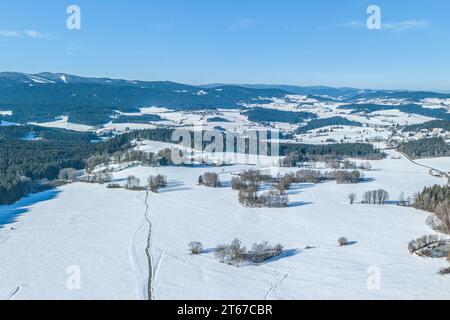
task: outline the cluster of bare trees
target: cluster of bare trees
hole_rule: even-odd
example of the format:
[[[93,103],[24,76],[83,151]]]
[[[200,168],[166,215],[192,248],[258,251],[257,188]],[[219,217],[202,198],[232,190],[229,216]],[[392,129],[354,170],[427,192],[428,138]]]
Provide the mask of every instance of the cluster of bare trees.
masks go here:
[[[167,186],[167,180],[166,176],[160,175],[156,175],[158,176],[150,176],[147,181],[148,183],[148,188],[153,192],[157,193],[159,190],[159,189],[163,188]]]
[[[405,198],[405,196],[404,192],[401,192],[399,196],[398,206],[410,206],[412,202],[412,201],[411,197],[409,197]]]
[[[367,204],[375,204],[382,205],[386,203],[389,199],[389,195],[387,191],[382,189],[380,189],[376,190],[368,191],[363,194],[363,198],[362,203]]]
[[[415,200],[413,206],[418,209],[419,209],[434,213],[439,222],[436,227],[437,230],[445,233],[450,234],[450,186],[433,185],[435,186],[425,188],[422,192],[415,194]]]
[[[283,193],[290,188],[290,187],[296,180],[296,178],[294,174],[289,173],[281,177],[276,185],[276,189],[281,193]]]
[[[289,199],[287,194],[278,190],[271,190],[258,195],[258,190],[256,186],[249,186],[247,187],[242,187],[239,191],[239,201],[243,206],[250,207],[255,207],[280,208],[287,207],[289,203]]]
[[[440,268],[439,274],[443,276],[449,275],[450,273],[450,267],[445,267],[441,269]],[[448,260],[450,263],[450,258]]]
[[[59,180],[72,181],[76,181],[79,176],[79,174],[77,170],[73,168],[64,168],[59,171],[58,178]]]
[[[288,195],[284,192],[282,192],[278,190],[271,190],[269,191],[264,193],[258,196],[256,204],[257,206],[271,208],[281,208],[288,207],[289,201]]]
[[[372,166],[370,162],[369,161],[362,163],[358,164],[355,162],[351,161],[347,159],[343,161],[336,159],[328,159],[325,161],[325,165],[329,168],[336,169],[336,170],[341,169],[352,169],[357,170],[355,169],[364,170],[372,170]]]
[[[441,238],[437,235],[425,235],[421,237],[414,240],[410,241],[408,245],[408,249],[410,253],[414,253],[419,250],[431,245],[432,244],[438,242]]]
[[[252,249],[245,254],[245,258],[252,263],[262,263],[274,257],[281,255],[283,251],[283,246],[280,244],[274,245],[276,246],[270,245],[267,241],[259,244],[257,243],[253,244]]]
[[[323,173],[321,171],[317,170],[304,169],[296,172],[296,181],[294,182],[303,183],[320,183],[321,181],[332,180],[332,178],[331,173],[327,172]]]
[[[297,171],[293,182],[300,183],[312,183],[316,184],[321,182],[328,181],[336,180],[337,184],[352,183],[358,183],[362,176],[361,172],[357,170],[347,171],[328,171],[322,172],[319,170],[304,169]]]
[[[111,173],[100,171],[95,173],[83,175],[80,179],[79,177],[79,181],[89,183],[94,183],[103,184],[111,182],[113,178]]]
[[[158,155],[160,165],[165,166],[174,165],[174,163],[172,160],[172,149],[168,148],[164,149],[159,151],[157,157]]]
[[[362,203],[371,204],[384,204],[389,198],[389,196],[387,192],[383,190],[374,190],[372,191],[366,192],[363,196],[363,198]],[[412,201],[410,197],[405,198],[404,192],[401,192],[399,196],[399,200],[397,204],[400,206],[406,206],[404,207],[410,206]],[[356,202],[357,196],[355,193],[350,193],[348,196],[349,202],[350,204],[354,204]]]
[[[341,163],[339,168],[348,169],[354,169],[367,170],[371,170],[372,168],[372,167],[371,163],[367,161],[368,162],[357,164],[357,163],[346,159]]]
[[[273,181],[273,177],[269,175],[262,174],[261,171],[257,170],[246,170],[238,176],[233,177],[231,182],[233,191],[234,190],[239,190],[244,187],[249,187],[251,186],[258,187],[263,183],[271,182]]]
[[[200,176],[199,175],[198,183],[205,186],[216,188],[221,187],[221,183],[218,174],[213,172],[208,172],[204,174]]]
[[[167,148],[160,151],[156,155],[155,153],[132,149],[123,151],[117,151],[113,153],[111,157],[108,155],[94,155],[90,157],[85,161],[86,163],[85,168],[87,173],[91,173],[97,166],[102,165],[108,166],[111,164],[115,164],[119,165],[119,168],[122,168],[123,164],[127,164],[140,163],[147,166],[168,165],[173,165],[172,158],[172,149]]]
[[[450,240],[445,238],[438,235],[425,235],[408,243],[408,248],[409,252],[416,254],[420,256],[435,257],[447,257],[450,253]]]
[[[94,156],[90,156],[85,162],[86,162],[85,167],[87,173],[91,173],[95,168],[95,167],[100,165],[109,163],[109,156],[107,155],[92,155]]]
[[[159,157],[155,154],[151,152],[146,152],[138,150],[129,150],[125,151],[118,151],[113,154],[112,158],[114,163],[119,164],[120,167],[124,163],[130,163],[137,162],[150,166],[155,166],[159,164]]]
[[[140,190],[144,190],[145,188],[140,185],[140,179],[134,176],[135,175],[131,175],[127,177],[127,181],[125,187],[126,189],[135,191]]]
[[[357,170],[352,170],[354,171],[336,171],[335,174],[335,179],[338,184],[354,184],[358,183],[361,177],[361,173]]]
[[[162,188],[167,186],[167,180],[166,176],[160,175],[154,176],[150,176],[147,180],[147,186],[141,186],[141,182],[140,179],[133,175],[127,177],[125,186],[124,187],[125,189],[135,191],[149,190],[156,193]],[[120,184],[111,183],[107,187],[112,189],[121,188]]]
[[[197,255],[202,253],[203,251],[203,246],[201,242],[190,242],[188,245],[190,251],[192,255]]]
[[[283,251],[283,246],[279,244],[275,246],[270,245],[266,242],[259,244],[255,243],[249,251],[244,247],[239,239],[235,239],[230,245],[220,245],[216,248],[215,253],[216,258],[221,262],[236,266],[239,266],[244,263],[262,263],[272,258],[280,255]]]
[[[231,182],[233,190],[239,190],[239,202],[243,205],[249,207],[263,207],[278,208],[287,207],[289,202],[288,196],[285,192],[290,186],[295,179],[293,175],[289,174],[282,177],[273,178],[272,176],[263,174],[259,171],[255,170],[248,170],[237,176],[233,177]],[[262,183],[272,184],[271,185],[276,188],[258,195],[258,192]]]

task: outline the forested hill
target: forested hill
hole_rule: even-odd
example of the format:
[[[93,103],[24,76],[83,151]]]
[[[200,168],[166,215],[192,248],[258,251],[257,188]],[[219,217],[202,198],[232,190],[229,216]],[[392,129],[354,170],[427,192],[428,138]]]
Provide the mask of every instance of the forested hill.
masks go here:
[[[64,130],[25,126],[21,127],[3,127],[0,131],[0,204],[11,204],[30,192],[30,186],[33,180],[57,178],[59,171],[65,168],[83,169],[88,158],[95,155],[102,156],[111,155],[116,152],[129,149],[131,142],[138,138],[149,140],[165,142],[171,142],[173,129],[167,128],[148,129],[128,132],[100,142],[92,143],[91,141],[98,138],[90,133],[82,133]],[[359,144],[315,145],[281,143],[280,152],[283,156],[292,153],[297,153],[303,158],[356,157],[377,159],[384,156],[370,144]]]
[[[401,143],[398,148],[398,150],[408,155],[412,158],[424,158],[437,157],[450,156],[450,146],[441,138],[427,138],[418,140]]]
[[[32,75],[17,73],[0,73],[0,102],[1,110],[13,111],[11,116],[0,116],[0,120],[20,123],[53,121],[55,117],[68,114],[70,122],[91,125],[100,125],[108,122],[115,109],[124,112],[138,112],[140,107],[161,106],[177,110],[181,109],[185,110],[223,108],[235,108],[244,103],[254,102],[258,100],[263,104],[265,98],[282,97],[290,92],[278,89],[256,89],[233,86],[225,86],[213,88],[203,88],[170,82],[152,82],[86,78],[69,75],[48,73]]]
[[[360,122],[354,121],[349,120],[345,118],[339,116],[335,116],[335,117],[316,119],[309,121],[305,126],[299,127],[296,131],[297,134],[301,134],[306,133],[312,130],[322,128],[328,126],[356,126],[361,127],[362,125]]]
[[[406,132],[411,131],[418,131],[424,129],[431,130],[437,128],[444,129],[442,130],[450,131],[450,120],[434,120],[419,124],[415,124],[407,126],[402,130]]]

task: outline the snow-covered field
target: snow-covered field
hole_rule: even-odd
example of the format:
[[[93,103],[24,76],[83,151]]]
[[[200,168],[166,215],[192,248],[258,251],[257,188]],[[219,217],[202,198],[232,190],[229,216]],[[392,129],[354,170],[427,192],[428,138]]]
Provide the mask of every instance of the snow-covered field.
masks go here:
[[[371,127],[340,126],[328,126],[317,129],[311,130],[311,132],[299,135],[296,136],[299,142],[310,144],[339,143],[339,142],[352,143],[364,143],[368,141],[377,140],[384,141],[388,139],[390,132],[387,130]],[[330,132],[323,132],[327,130]]]
[[[12,111],[4,111],[0,110],[0,115],[3,116],[10,116],[12,115]]]
[[[81,184],[73,184],[23,199],[13,206],[0,206],[0,219],[14,215],[17,221],[0,229],[0,299],[146,299],[146,282],[148,271],[145,257],[141,254],[144,250],[148,231],[144,221],[143,193],[132,193],[121,190],[107,190],[104,186]]]
[[[55,121],[43,123],[29,123],[31,124],[40,126],[44,127],[53,128],[65,129],[70,130],[84,132],[93,130],[93,127],[91,126],[80,124],[70,123],[68,120],[68,116],[62,116],[55,120]]]
[[[449,265],[444,259],[425,259],[410,255],[407,249],[408,241],[433,232],[425,223],[427,213],[394,205],[376,206],[348,203],[347,195],[353,191],[360,199],[364,191],[380,188],[388,190],[393,201],[403,192],[408,196],[428,185],[446,182],[428,174],[428,170],[403,159],[372,161],[373,170],[365,172],[365,181],[357,185],[338,185],[334,182],[315,185],[295,184],[289,192],[290,206],[284,209],[251,209],[240,206],[236,190],[232,191],[229,185],[231,174],[250,167],[246,165],[237,165],[220,168],[204,167],[168,167],[152,168],[137,166],[114,173],[114,181],[122,185],[128,175],[135,175],[144,183],[150,174],[165,174],[169,185],[158,194],[150,194],[148,201],[152,225],[151,248],[153,267],[153,298],[160,299],[398,299],[450,298],[450,278],[437,275],[439,268]],[[148,269],[145,250],[148,227],[144,218],[145,193],[108,189],[104,186],[77,183],[25,199],[14,206],[0,207],[0,217],[10,215],[9,210],[17,214],[18,221],[0,229],[1,274],[0,283],[0,298],[27,299],[32,298],[65,299],[94,298],[145,299]],[[259,266],[234,267],[219,263],[214,257],[213,248],[220,244],[229,243],[237,237],[249,248],[254,242],[266,241],[283,244],[285,250],[282,256]],[[207,171],[218,171],[224,187],[215,189],[197,185],[198,176]],[[187,244],[192,241],[201,241],[206,252],[195,257],[188,253]],[[336,240],[344,235],[354,244],[340,248]],[[71,281],[79,270],[80,288],[75,290]],[[367,285],[379,277],[380,287]],[[290,171],[273,167],[271,173]]]
[[[418,163],[432,167],[442,171],[450,173],[450,157],[441,157],[437,158],[422,159],[414,160]]]

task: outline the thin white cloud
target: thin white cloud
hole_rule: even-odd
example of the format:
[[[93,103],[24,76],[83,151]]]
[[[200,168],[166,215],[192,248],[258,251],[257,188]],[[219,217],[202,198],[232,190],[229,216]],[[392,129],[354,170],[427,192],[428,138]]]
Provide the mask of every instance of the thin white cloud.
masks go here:
[[[250,27],[256,24],[257,20],[252,18],[244,18],[236,21],[227,28],[232,31],[234,30],[245,29]]]
[[[340,27],[355,28],[359,28],[364,26],[362,22],[358,21],[350,21],[350,22],[338,24],[337,26]]]
[[[389,23],[382,24],[382,28],[384,28],[390,30],[404,31],[412,29],[421,28],[425,28],[429,26],[430,26],[430,22],[425,20],[411,20],[407,21],[403,21],[399,22]]]
[[[0,30],[0,37],[20,37],[21,35],[21,33],[19,31],[15,30]]]
[[[26,30],[25,33],[28,36],[35,39],[51,39],[52,35],[47,33],[45,34],[35,30]]]
[[[426,20],[405,20],[407,21],[392,22],[382,23],[382,29],[386,30],[399,31],[408,31],[406,30],[425,28],[429,27],[432,24]],[[344,23],[336,25],[339,27],[354,28],[352,29],[363,28],[367,28],[366,23],[361,21],[352,21]]]

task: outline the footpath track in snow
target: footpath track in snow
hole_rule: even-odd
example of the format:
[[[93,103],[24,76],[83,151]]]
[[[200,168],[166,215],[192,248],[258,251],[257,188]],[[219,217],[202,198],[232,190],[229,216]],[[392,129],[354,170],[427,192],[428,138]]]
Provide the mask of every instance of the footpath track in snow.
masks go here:
[[[16,287],[14,291],[13,289],[13,291],[9,296],[7,300],[13,300],[14,298],[21,289],[21,286],[17,286],[17,289]]]
[[[265,296],[265,300],[270,300],[273,293],[279,286],[289,275],[290,274],[285,273],[279,280],[275,282],[267,292]]]
[[[134,234],[130,242],[130,260],[135,271],[138,284],[138,297],[141,299],[145,299],[152,300],[153,294],[152,288],[154,275],[153,264],[153,258],[151,252],[151,238],[152,224],[149,215],[149,210],[150,210],[148,202],[149,194],[146,190],[145,193],[138,194],[135,198],[137,201],[141,202],[140,196],[145,195],[144,202],[145,206],[144,217],[141,224]],[[147,262],[148,270],[143,270],[141,267],[140,261],[138,257],[141,255],[143,249],[144,250]],[[142,243],[142,236],[145,231],[147,232],[145,236],[146,241],[145,248],[140,247],[140,243]]]
[[[148,200],[149,194],[146,190],[145,205],[146,206],[144,215],[145,219],[148,223],[149,228],[148,233],[147,239],[147,243],[145,251],[147,257],[148,263],[149,274],[148,277],[148,285],[147,290],[148,300],[152,300],[152,294],[153,276],[154,275],[153,268],[153,261],[151,253],[151,239],[152,225],[151,221],[149,217],[149,207]]]

